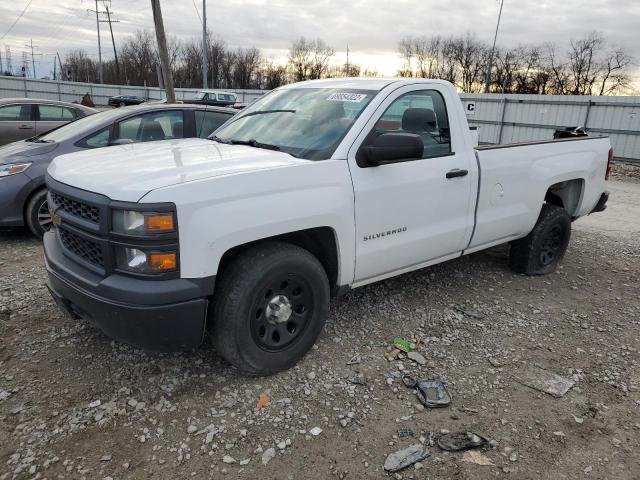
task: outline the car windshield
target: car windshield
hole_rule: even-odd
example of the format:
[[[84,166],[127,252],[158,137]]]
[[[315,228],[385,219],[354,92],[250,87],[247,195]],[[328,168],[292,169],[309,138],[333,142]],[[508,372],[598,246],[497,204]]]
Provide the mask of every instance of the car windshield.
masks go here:
[[[88,133],[95,128],[99,127],[113,119],[123,115],[119,108],[90,115],[82,118],[58,128],[42,136],[36,138],[35,141],[45,143],[62,142],[75,137],[79,134]]]
[[[261,98],[216,131],[210,138],[223,143],[247,144],[256,147],[283,151],[299,158],[314,160],[329,159],[360,114],[378,91],[331,88],[290,88],[275,91]]]

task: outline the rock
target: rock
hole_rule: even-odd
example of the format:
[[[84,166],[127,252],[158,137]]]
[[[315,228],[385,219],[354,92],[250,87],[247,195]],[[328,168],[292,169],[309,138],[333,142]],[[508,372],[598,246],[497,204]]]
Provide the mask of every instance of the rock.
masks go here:
[[[249,464],[250,460],[251,459],[244,459],[239,462],[239,465],[244,466],[248,464]]]
[[[106,455],[103,455],[100,459],[101,462],[107,462],[111,461],[112,457],[112,455],[110,454]]]
[[[421,444],[415,444],[391,454],[387,457],[384,463],[384,470],[390,472],[396,472],[413,464],[422,461],[430,455],[429,451]]]
[[[316,373],[313,371],[312,371],[307,374],[307,378],[310,380],[314,380],[316,377]]]
[[[515,377],[518,382],[528,387],[548,394],[556,398],[562,397],[575,385],[574,381],[543,369],[534,366],[528,368],[521,372]]]
[[[427,362],[425,358],[419,353],[415,351],[410,351],[407,355],[408,358],[417,363],[420,365],[426,365]]]
[[[261,461],[263,465],[267,465],[275,456],[276,453],[274,448],[269,448],[263,452]]]
[[[237,463],[235,459],[232,457],[228,455],[224,455],[222,461],[226,464],[233,464]]]
[[[313,427],[313,428],[309,430],[309,433],[314,436],[318,436],[322,431],[322,429],[318,427]]]
[[[280,450],[284,450],[287,446],[286,441],[282,441],[278,443],[277,446]]]
[[[198,430],[197,426],[193,425],[189,425],[187,429],[187,433],[191,434],[197,432]]]
[[[95,408],[101,405],[101,401],[99,400],[95,400],[90,403],[89,403],[88,407],[91,408]]]

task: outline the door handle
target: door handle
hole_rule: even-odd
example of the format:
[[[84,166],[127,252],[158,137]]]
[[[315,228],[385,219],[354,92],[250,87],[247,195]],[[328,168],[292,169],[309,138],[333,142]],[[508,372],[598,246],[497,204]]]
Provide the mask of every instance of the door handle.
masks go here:
[[[453,169],[446,173],[446,178],[449,179],[459,177],[463,177],[469,174],[468,170],[464,169]]]
[[[22,129],[33,129],[33,127],[29,125],[21,125],[17,128]]]

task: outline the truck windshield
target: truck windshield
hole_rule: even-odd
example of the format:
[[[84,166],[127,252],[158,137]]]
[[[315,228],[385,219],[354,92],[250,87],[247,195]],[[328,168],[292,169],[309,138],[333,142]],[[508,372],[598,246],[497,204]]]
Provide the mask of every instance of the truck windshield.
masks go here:
[[[299,158],[314,160],[322,160],[330,158],[333,153],[360,114],[378,91],[319,88],[293,88],[275,91],[263,97],[221,127],[209,138],[224,143],[233,143],[250,145],[259,148],[266,148],[283,151]]]

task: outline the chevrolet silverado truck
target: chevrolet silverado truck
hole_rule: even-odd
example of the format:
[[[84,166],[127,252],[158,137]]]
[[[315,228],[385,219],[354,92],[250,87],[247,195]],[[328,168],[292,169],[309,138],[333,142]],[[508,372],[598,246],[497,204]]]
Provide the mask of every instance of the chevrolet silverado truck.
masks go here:
[[[59,156],[48,168],[47,183],[54,228],[43,237],[49,288],[56,302],[74,317],[87,319],[116,340],[159,351],[194,349],[208,338],[224,358],[246,373],[264,375],[290,368],[314,345],[328,316],[330,298],[364,285],[509,242],[511,267],[516,272],[534,276],[553,272],[568,247],[572,220],[605,209],[608,196],[605,187],[613,154],[607,137],[585,137],[476,147],[459,96],[452,85],[443,81],[408,79],[332,79],[292,84],[271,92],[220,127],[209,139],[187,139],[116,146]]]

